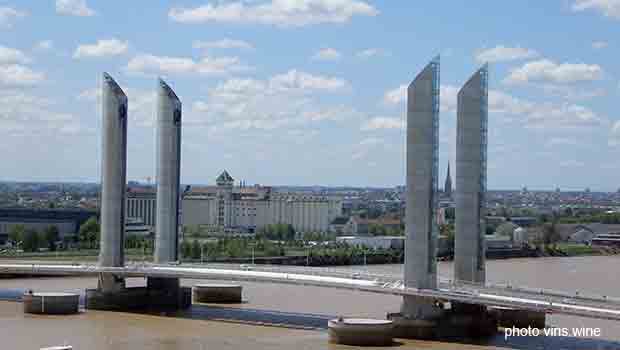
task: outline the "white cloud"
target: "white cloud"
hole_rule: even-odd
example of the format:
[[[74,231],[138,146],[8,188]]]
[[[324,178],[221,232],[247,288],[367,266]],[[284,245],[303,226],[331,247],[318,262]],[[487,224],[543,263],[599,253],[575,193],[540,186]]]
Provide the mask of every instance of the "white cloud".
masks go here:
[[[93,16],[97,13],[88,6],[85,0],[56,0],[56,12],[59,14],[77,16],[86,17]]]
[[[0,9],[0,27],[5,27],[10,28],[15,20],[25,17],[27,14],[23,12],[10,7],[2,6]]]
[[[128,41],[123,41],[113,38],[109,39],[103,39],[99,40],[94,44],[87,44],[79,45],[76,49],[73,56],[75,58],[99,57],[110,56],[117,56],[126,53],[129,46]]]
[[[20,64],[31,63],[31,59],[21,51],[16,49],[7,47],[0,45],[0,64],[22,63]]]
[[[37,72],[25,66],[17,64],[11,64],[7,65],[0,65],[0,86],[16,87],[23,86],[33,86],[45,80],[45,76],[42,72]]]
[[[361,131],[367,131],[385,129],[405,129],[405,122],[402,118],[388,117],[379,117],[374,117],[364,122],[361,127]]]
[[[270,87],[275,90],[280,91],[294,91],[317,90],[336,91],[348,89],[349,85],[348,82],[340,78],[330,77],[318,75],[314,75],[293,69],[288,71],[287,73],[274,76],[270,81]]]
[[[376,48],[369,48],[364,50],[363,50],[356,53],[356,56],[360,58],[369,58],[377,56],[384,56],[388,54],[384,49]]]
[[[565,160],[567,161],[562,161],[558,164],[562,167],[566,167],[571,168],[581,167],[584,166],[584,163],[576,160]]]
[[[196,49],[232,49],[249,50],[253,50],[254,46],[246,41],[226,38],[214,41],[194,41],[192,47]]]
[[[355,15],[374,16],[379,13],[375,8],[366,2],[354,0],[304,0],[300,1],[282,0],[272,0],[270,1],[254,1],[250,2],[242,1],[210,3],[194,8],[172,8],[168,14],[170,19],[177,22],[188,23],[222,22],[267,24],[282,27],[291,27],[325,23],[346,23]]]
[[[616,0],[576,0],[573,2],[572,9],[575,12],[579,12],[587,10],[591,10],[596,11],[601,13],[605,16],[617,19],[620,19],[620,1]]]
[[[33,49],[35,51],[41,52],[46,51],[52,50],[54,48],[54,44],[52,40],[44,40],[37,42]]]
[[[318,93],[332,93],[344,89],[347,85],[344,80],[338,78],[314,75],[296,70],[291,70],[286,73],[275,75],[266,80],[248,79],[228,79],[210,90],[207,100],[193,102],[191,112],[185,119],[186,123],[206,126],[210,132],[220,132],[228,130],[249,130],[253,129],[268,130],[289,127],[299,128],[310,123],[316,123],[329,121],[336,122],[359,117],[360,113],[347,106],[339,105],[323,105],[315,98]]]
[[[592,47],[595,49],[603,49],[608,47],[609,43],[606,41],[595,41],[592,43]]]
[[[134,57],[130,60],[124,69],[129,73],[146,75],[169,74],[188,74],[211,75],[222,74],[243,71],[251,69],[251,68],[241,63],[238,57],[212,57],[204,56],[201,60],[197,61],[191,58],[181,57],[157,56],[149,54],[145,54]]]
[[[505,83],[514,84],[521,84],[531,82],[568,83],[572,83],[584,81],[591,81],[600,80],[604,74],[603,70],[598,64],[570,63],[563,63],[559,64],[547,59],[540,60],[529,62],[518,68],[513,69],[504,81]]]
[[[574,101],[587,100],[597,97],[605,96],[608,92],[604,89],[600,88],[592,89],[593,88],[587,89],[588,88],[581,89],[571,85],[564,85],[546,84],[541,87],[545,92],[553,96],[556,96],[570,101]]]
[[[340,52],[335,49],[331,48],[324,48],[320,50],[313,56],[313,59],[317,60],[328,61],[335,61],[339,60],[342,56]]]
[[[384,103],[389,104],[398,104],[405,101],[407,97],[407,93],[408,85],[404,84],[403,84],[398,87],[387,91],[386,91],[383,98]]]
[[[73,114],[55,111],[55,102],[48,99],[18,91],[0,91],[0,135],[6,136],[23,137],[38,137],[44,135],[53,137],[59,134],[68,134],[77,131],[88,131]]]
[[[508,47],[499,45],[493,48],[481,50],[477,52],[476,56],[476,60],[481,63],[485,63],[487,62],[492,63],[496,62],[509,61],[532,58],[536,57],[540,54],[534,50],[520,47]]]
[[[588,108],[574,103],[539,103],[520,99],[498,90],[489,90],[489,113],[491,118],[496,114],[502,116],[503,120],[510,122],[514,121],[522,123],[524,127],[532,129],[569,129],[593,127],[601,126],[605,122],[604,118]],[[445,113],[455,113],[457,108],[458,87],[450,85],[442,85],[440,92],[440,112]],[[407,96],[407,85],[402,84],[397,88],[387,91],[384,95],[383,101],[387,104],[396,104],[405,103]]]
[[[125,93],[130,101],[129,105],[130,123],[140,127],[152,127],[154,124],[154,108],[156,101],[156,93],[151,90],[145,90],[121,86],[121,88]],[[90,88],[82,91],[76,96],[77,100],[89,102],[91,103],[97,101],[101,95],[101,88]]]
[[[546,142],[546,146],[550,147],[557,146],[569,146],[576,145],[577,143],[576,139],[561,137],[555,137],[550,139]]]
[[[370,153],[373,151],[375,151],[388,148],[388,144],[386,143],[384,139],[373,137],[369,137],[362,140],[358,143],[353,145],[353,149],[352,158],[354,160],[359,160],[368,158]]]

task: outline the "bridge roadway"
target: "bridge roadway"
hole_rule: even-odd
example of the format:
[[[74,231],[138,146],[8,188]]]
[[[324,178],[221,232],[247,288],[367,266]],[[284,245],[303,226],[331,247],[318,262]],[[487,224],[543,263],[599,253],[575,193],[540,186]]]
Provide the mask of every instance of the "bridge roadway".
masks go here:
[[[394,295],[410,295],[424,297],[443,302],[458,302],[498,307],[504,307],[549,313],[554,313],[601,319],[620,320],[620,299],[603,296],[592,296],[537,289],[530,289],[505,285],[471,285],[440,279],[438,289],[427,289],[407,288],[397,276],[389,275],[370,274],[362,271],[348,271],[324,268],[312,268],[238,265],[159,265],[140,263],[117,268],[100,267],[93,264],[13,264],[2,262],[0,266],[0,274],[19,275],[46,275],[69,276],[92,275],[107,273],[125,277],[166,277],[179,278],[292,284],[318,286]]]

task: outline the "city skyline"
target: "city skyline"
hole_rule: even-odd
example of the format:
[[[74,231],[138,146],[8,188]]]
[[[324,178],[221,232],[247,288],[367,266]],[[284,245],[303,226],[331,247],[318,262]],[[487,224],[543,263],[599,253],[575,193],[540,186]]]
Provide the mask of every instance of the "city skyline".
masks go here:
[[[237,2],[183,1],[173,6],[135,2],[119,13],[114,2],[74,1],[9,1],[2,5],[21,14],[0,16],[0,24],[8,35],[0,41],[0,110],[5,161],[0,167],[0,180],[35,181],[100,181],[101,116],[97,106],[97,75],[109,70],[128,95],[128,180],[144,180],[155,175],[155,77],[161,76],[171,83],[185,103],[182,154],[182,183],[206,183],[223,169],[260,184],[391,187],[405,184],[405,86],[436,52],[442,55],[440,147],[440,179],[445,178],[447,162],[455,169],[456,92],[471,71],[485,61],[490,61],[488,185],[490,189],[584,189],[616,191],[620,140],[620,123],[612,105],[618,94],[618,80],[613,59],[618,49],[613,37],[618,11],[583,1],[556,1],[528,6],[517,4],[487,4],[483,15],[470,6],[449,3],[411,4],[347,0],[338,2],[313,0],[314,7],[285,8],[282,1],[242,2],[246,6],[234,7]],[[498,25],[509,16],[528,16],[528,27]],[[483,30],[487,25],[503,29],[490,34]],[[439,26],[428,12],[444,16]],[[153,27],[153,31],[134,30],[145,23]],[[112,33],[105,25],[111,20],[118,26]],[[481,16],[494,23],[480,24]],[[551,24],[558,29],[550,32],[545,30]],[[580,32],[582,26],[593,30]]]

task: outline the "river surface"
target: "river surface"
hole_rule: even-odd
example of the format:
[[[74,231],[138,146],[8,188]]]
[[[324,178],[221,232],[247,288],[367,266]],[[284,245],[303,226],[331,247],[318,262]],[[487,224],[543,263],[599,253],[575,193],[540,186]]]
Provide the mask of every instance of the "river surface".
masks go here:
[[[184,312],[151,314],[87,311],[71,316],[45,316],[23,315],[21,303],[0,300],[0,349],[15,350],[37,350],[41,347],[68,344],[76,350],[130,349],[139,350],[153,349],[170,350],[241,349],[353,349],[353,347],[328,344],[326,326],[328,319],[337,316],[385,318],[387,312],[398,312],[401,297],[315,287],[250,283],[242,282],[245,303],[232,305],[197,305]],[[509,282],[513,285],[620,297],[620,255],[595,257],[547,258],[492,260],[487,262],[487,282]],[[514,337],[506,340],[503,331],[490,339],[473,341],[439,342],[399,340],[393,349],[541,349],[545,350],[594,349],[599,350],[620,349],[620,322],[553,315],[547,317],[547,325],[570,328],[579,327],[601,328],[601,337],[587,339],[572,337]],[[0,279],[0,291],[11,289],[32,289],[36,291],[71,291],[82,292],[86,288],[95,288],[98,280],[89,277]],[[402,274],[402,265],[372,265],[341,268],[387,274]],[[438,271],[442,277],[450,278],[452,274],[452,262],[439,262]],[[131,278],[127,283],[134,286],[146,284],[143,278]],[[182,280],[183,284],[189,286],[206,281]]]

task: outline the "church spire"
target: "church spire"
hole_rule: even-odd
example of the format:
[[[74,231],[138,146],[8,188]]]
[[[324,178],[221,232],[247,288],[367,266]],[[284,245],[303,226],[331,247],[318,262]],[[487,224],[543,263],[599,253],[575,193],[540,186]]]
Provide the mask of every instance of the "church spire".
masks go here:
[[[452,182],[450,172],[450,163],[448,163],[446,181],[445,179],[444,190],[444,194],[448,197],[452,197]]]

